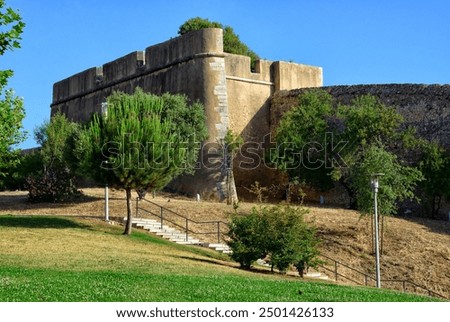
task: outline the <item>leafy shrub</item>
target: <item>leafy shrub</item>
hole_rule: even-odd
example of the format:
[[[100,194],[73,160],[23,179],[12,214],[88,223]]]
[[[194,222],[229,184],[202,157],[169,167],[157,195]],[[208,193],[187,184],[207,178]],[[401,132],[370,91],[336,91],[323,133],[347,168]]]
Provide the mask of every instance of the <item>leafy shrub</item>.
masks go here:
[[[227,243],[233,252],[231,255],[232,259],[240,263],[242,268],[249,269],[252,263],[258,259],[264,257],[263,251],[264,251],[262,236],[260,233],[263,225],[262,219],[255,207],[250,214],[246,216],[233,216],[228,234],[229,240]]]
[[[316,266],[318,262],[317,257],[319,253],[317,248],[319,241],[316,235],[315,229],[306,223],[303,217],[307,210],[303,208],[299,208],[277,206],[269,207],[253,208],[251,214],[241,217],[233,216],[230,228],[228,244],[233,251],[232,258],[241,264],[242,268],[249,268],[253,262],[259,258],[268,257],[272,268],[277,268],[280,272],[284,272],[293,264],[302,276],[304,271],[311,267]]]
[[[14,166],[10,168],[8,173],[4,177],[0,177],[0,190],[19,190],[26,189],[26,181],[27,177],[33,174],[40,173],[42,170],[42,162],[39,152],[33,152],[26,154],[20,155],[18,158],[18,162]]]
[[[52,117],[51,122],[47,122],[36,129],[35,134],[36,141],[41,145],[39,155],[41,167],[40,171],[35,172],[26,179],[26,187],[29,192],[29,199],[34,202],[61,201],[78,194],[75,182],[75,173],[77,172],[78,160],[76,153],[75,144],[79,135],[80,125],[69,121],[64,115],[59,113]]]
[[[71,197],[79,194],[79,193],[74,183],[74,178],[68,168],[53,168],[45,171],[39,175],[29,176],[26,181],[26,186],[29,192],[29,200],[33,202],[54,202],[67,200]]]

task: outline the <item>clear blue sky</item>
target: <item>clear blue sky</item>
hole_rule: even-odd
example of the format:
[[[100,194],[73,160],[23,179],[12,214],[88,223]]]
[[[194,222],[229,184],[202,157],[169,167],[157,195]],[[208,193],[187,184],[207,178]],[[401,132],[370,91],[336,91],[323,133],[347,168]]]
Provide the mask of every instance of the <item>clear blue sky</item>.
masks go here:
[[[36,146],[32,133],[34,128],[49,117],[53,83],[88,68],[100,65],[136,50],[143,50],[147,47],[177,36],[178,27],[189,18],[199,16],[232,26],[241,39],[263,58],[271,60],[292,60],[299,63],[321,66],[324,71],[324,85],[384,83],[401,83],[450,84],[450,1],[440,0],[407,1],[385,0],[364,1],[360,0],[258,1],[232,1],[104,0],[6,0],[7,5],[19,9],[27,26],[23,35],[22,48],[1,57],[0,69],[11,68],[16,72],[9,84],[19,96],[24,97],[27,116],[23,125],[31,135],[20,147],[26,148]]]

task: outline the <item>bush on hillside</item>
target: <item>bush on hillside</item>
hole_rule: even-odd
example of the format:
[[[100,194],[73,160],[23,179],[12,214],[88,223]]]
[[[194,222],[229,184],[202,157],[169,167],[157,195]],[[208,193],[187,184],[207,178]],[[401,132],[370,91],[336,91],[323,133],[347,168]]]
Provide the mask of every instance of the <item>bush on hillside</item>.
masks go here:
[[[42,170],[42,161],[39,152],[34,152],[18,156],[18,162],[12,167],[10,167],[8,173],[4,177],[0,177],[0,190],[21,190],[26,189],[26,180],[31,174],[38,173]]]
[[[317,255],[319,255],[318,248],[319,241],[315,229],[304,221],[304,215],[308,211],[303,208],[299,208],[277,206],[269,207],[253,208],[251,214],[240,217],[236,216],[232,218],[229,234],[229,240],[228,244],[233,252],[231,256],[235,260],[240,263],[242,268],[248,268],[259,258],[267,257],[272,268],[276,268],[281,272],[286,272],[291,265],[295,266],[301,275],[310,267],[315,267],[318,263]]]
[[[29,200],[33,202],[53,202],[64,201],[72,197],[80,194],[77,189],[74,183],[74,178],[71,174],[69,168],[56,168],[52,169],[47,169],[41,174],[27,177],[26,186],[29,192]]]
[[[35,202],[50,202],[62,201],[78,194],[75,182],[75,179],[78,168],[78,158],[75,151],[75,146],[80,130],[80,125],[70,121],[63,115],[59,113],[52,117],[51,122],[46,122],[35,130],[35,139],[42,146],[38,154],[40,160],[41,168],[39,171],[34,171],[26,180],[26,187],[29,192],[29,200]]]
[[[229,240],[227,243],[233,252],[231,255],[232,259],[240,263],[241,267],[245,269],[249,269],[253,262],[260,258],[265,257],[263,244],[264,242],[261,233],[263,223],[260,215],[254,208],[250,215],[244,216],[239,216],[235,215],[232,219],[229,232],[228,233]]]

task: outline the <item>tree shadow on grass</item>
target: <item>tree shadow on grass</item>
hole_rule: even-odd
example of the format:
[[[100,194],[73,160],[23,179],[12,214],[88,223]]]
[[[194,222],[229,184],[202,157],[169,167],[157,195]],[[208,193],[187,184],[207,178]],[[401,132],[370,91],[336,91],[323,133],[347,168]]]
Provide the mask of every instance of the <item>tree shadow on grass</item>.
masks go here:
[[[228,262],[218,259],[213,259],[203,258],[184,256],[174,255],[171,257],[182,259],[199,262],[211,264],[224,266],[228,267],[237,268],[235,264],[232,262]]]
[[[0,227],[31,228],[43,229],[44,228],[54,228],[58,229],[71,228],[88,228],[88,226],[78,223],[70,219],[54,217],[36,216],[0,216]]]

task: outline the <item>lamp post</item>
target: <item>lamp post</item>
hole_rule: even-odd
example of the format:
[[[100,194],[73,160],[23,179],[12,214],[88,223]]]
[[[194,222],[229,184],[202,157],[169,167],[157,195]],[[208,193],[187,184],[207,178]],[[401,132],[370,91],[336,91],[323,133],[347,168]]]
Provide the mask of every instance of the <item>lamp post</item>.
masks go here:
[[[374,194],[374,218],[375,240],[375,246],[376,268],[376,286],[377,288],[381,288],[380,270],[380,263],[379,240],[379,231],[378,210],[377,197],[379,186],[379,178],[385,174],[380,173],[376,173],[371,175],[371,183]]]
[[[105,220],[109,222],[109,199],[108,188],[108,184],[105,184]],[[102,102],[101,105],[101,113],[104,118],[108,117],[107,116],[108,108],[108,103],[106,102]],[[105,161],[106,164],[108,164],[108,161]]]
[[[106,184],[105,187],[105,220],[109,222],[109,203],[108,188],[108,184]]]

